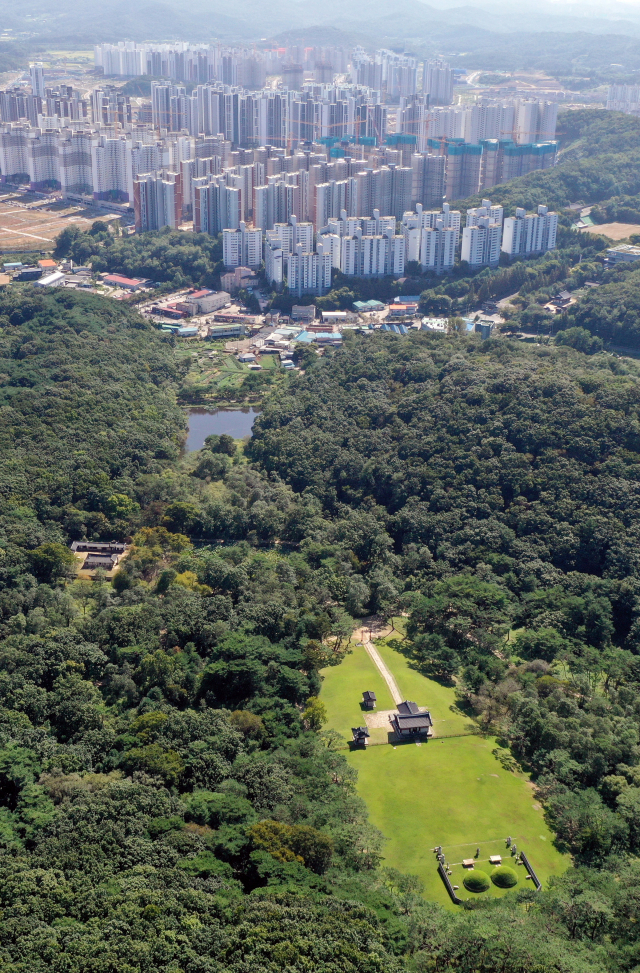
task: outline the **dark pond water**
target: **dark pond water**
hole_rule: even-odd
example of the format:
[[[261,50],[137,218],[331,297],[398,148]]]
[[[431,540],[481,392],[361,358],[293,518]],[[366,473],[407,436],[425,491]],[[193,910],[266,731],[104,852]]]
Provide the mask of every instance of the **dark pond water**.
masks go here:
[[[186,452],[194,451],[201,449],[207,436],[214,434],[227,434],[236,439],[240,439],[251,434],[252,429],[255,419],[260,413],[259,409],[252,407],[238,410],[222,409],[211,411],[197,408],[189,410],[188,429],[188,435],[185,447]]]

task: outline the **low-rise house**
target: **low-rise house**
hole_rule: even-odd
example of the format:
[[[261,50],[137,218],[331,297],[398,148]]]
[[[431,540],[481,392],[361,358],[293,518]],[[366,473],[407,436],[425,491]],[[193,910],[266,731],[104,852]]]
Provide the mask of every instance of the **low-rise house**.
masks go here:
[[[342,344],[342,337],[339,332],[325,333],[315,333],[315,341],[320,345],[336,345],[338,346]]]
[[[258,285],[258,277],[252,269],[245,267],[236,267],[233,271],[223,274],[220,279],[222,288],[232,294],[237,292],[238,290],[251,288]]]
[[[409,739],[422,736],[430,736],[433,723],[428,710],[421,710],[414,701],[405,701],[398,704],[397,712],[390,717],[390,721],[396,736],[400,739]]]
[[[71,545],[71,551],[78,556],[86,555],[81,566],[81,570],[90,571],[101,569],[111,572],[118,564],[127,551],[127,545],[119,541],[98,542],[86,540],[74,541]]]
[[[405,303],[395,302],[389,305],[389,315],[393,317],[397,317],[412,316],[416,314],[418,310],[418,303]]]
[[[84,540],[71,542],[71,551],[75,553],[80,553],[89,552],[99,554],[115,554],[122,555],[126,550],[126,543],[117,541],[97,542],[93,541]]]
[[[382,311],[385,309],[386,305],[381,302],[374,300],[370,300],[365,302],[359,301],[354,302],[353,306],[355,310],[360,313],[366,313],[378,311]]]
[[[117,555],[88,554],[83,563],[82,568],[84,570],[90,570],[103,569],[107,571],[111,571],[117,566],[118,560]]]
[[[109,286],[117,287],[134,292],[138,290],[146,284],[146,281],[142,279],[134,279],[119,275],[113,274],[115,275],[107,275],[103,277],[103,282]]]
[[[300,321],[304,324],[312,322],[315,318],[316,314],[316,309],[315,305],[299,306],[294,305],[292,308],[291,315],[292,320]]]
[[[245,336],[245,327],[244,323],[236,323],[231,322],[218,326],[209,326],[208,331],[208,338],[214,340],[241,338]],[[215,315],[213,321],[219,321],[221,316]]]
[[[607,249],[606,253],[608,262],[611,264],[622,262],[634,262],[640,260],[640,247],[632,244],[619,244],[618,246]]]
[[[34,281],[34,286],[42,288],[46,287],[61,286],[65,280],[65,276],[61,271],[56,271]]]
[[[15,282],[30,282],[35,281],[41,278],[43,273],[40,267],[28,267],[21,270],[14,278]]]

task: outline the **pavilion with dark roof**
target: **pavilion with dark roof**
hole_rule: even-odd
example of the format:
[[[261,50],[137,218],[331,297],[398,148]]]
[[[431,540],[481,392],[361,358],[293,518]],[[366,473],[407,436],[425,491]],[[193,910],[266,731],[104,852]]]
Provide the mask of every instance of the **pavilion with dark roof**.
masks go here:
[[[363,695],[363,702],[364,708],[369,709],[374,709],[376,704],[377,698],[375,692],[371,691],[364,691],[362,695]]]
[[[368,730],[366,726],[364,727],[360,727],[352,728],[353,741],[355,745],[362,746],[366,746],[368,739],[370,735]]]
[[[394,731],[399,739],[410,739],[417,736],[430,736],[433,723],[428,710],[421,710],[414,701],[405,701],[398,704],[397,711],[389,718]]]

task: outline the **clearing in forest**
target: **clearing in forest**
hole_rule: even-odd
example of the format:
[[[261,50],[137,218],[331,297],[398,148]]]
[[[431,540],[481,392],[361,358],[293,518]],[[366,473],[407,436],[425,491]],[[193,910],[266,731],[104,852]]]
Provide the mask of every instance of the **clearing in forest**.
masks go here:
[[[454,689],[421,675],[386,639],[376,639],[376,647],[404,697],[430,710],[434,723],[434,738],[421,743],[386,744],[387,729],[370,728],[372,746],[351,751],[347,759],[358,772],[358,792],[367,803],[371,822],[386,836],[383,864],[421,877],[427,898],[454,908],[438,873],[433,849],[440,844],[452,864],[473,856],[480,846],[482,859],[505,847],[504,840],[509,835],[527,853],[544,887],[551,876],[561,874],[571,862],[554,847],[554,837],[546,823],[527,776],[506,771],[492,752],[497,746],[495,739],[473,734],[474,722],[457,708]],[[390,691],[364,646],[356,644],[341,665],[324,669],[321,697],[329,716],[327,728],[336,730],[349,741],[352,727],[365,725],[368,715],[361,707],[362,691],[373,690],[377,697],[376,712],[394,709]],[[518,886],[530,887],[524,876]]]

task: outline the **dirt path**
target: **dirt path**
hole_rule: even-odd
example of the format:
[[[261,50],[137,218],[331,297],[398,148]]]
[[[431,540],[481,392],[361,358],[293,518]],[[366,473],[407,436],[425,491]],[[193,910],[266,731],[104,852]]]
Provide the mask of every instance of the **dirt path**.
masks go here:
[[[401,694],[393,676],[381,657],[374,644],[367,636],[369,634],[380,634],[373,625],[356,630],[355,635],[358,640],[361,641],[370,657],[380,672],[388,687],[392,698],[396,705],[404,700]]]

